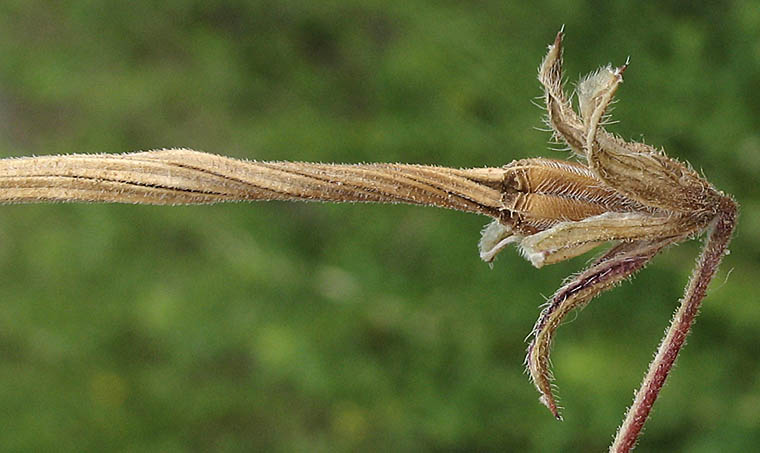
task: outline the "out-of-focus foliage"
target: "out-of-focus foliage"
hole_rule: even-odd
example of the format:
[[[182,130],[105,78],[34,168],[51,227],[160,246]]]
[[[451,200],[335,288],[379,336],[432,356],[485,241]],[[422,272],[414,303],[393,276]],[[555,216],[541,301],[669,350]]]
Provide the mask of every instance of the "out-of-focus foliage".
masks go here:
[[[420,207],[265,203],[191,207],[156,207],[117,205],[34,205],[1,207],[0,236],[0,440],[3,450],[94,451],[418,451],[423,450],[600,451],[608,444],[657,344],[692,268],[699,241],[668,250],[634,280],[598,299],[559,332],[553,360],[567,421],[557,423],[539,402],[522,369],[525,341],[543,300],[588,257],[538,270],[507,250],[490,270],[477,256],[476,245],[484,218]],[[617,134],[664,147],[669,154],[691,162],[718,187],[735,195],[743,208],[733,248],[712,288],[690,341],[656,407],[640,446],[641,451],[748,452],[760,444],[760,306],[757,301],[760,272],[760,5],[750,0],[686,6],[680,2],[506,2],[269,1],[55,2],[7,0],[0,3],[0,155],[112,152],[183,146],[247,159],[331,161],[397,161],[460,166],[500,165],[528,156],[566,157],[564,152],[548,150],[539,110],[530,103],[539,93],[534,71],[559,26],[566,24],[566,67],[571,79],[609,61],[618,64],[633,56],[615,113]]]

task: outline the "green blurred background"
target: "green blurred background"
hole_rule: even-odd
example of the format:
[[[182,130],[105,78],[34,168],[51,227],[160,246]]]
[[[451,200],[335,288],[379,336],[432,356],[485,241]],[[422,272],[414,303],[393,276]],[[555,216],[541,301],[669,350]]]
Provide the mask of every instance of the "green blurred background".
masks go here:
[[[601,451],[606,448],[669,320],[701,245],[697,240],[666,251],[634,280],[598,299],[559,331],[553,358],[566,421],[554,421],[523,372],[524,342],[543,302],[588,256],[537,271],[510,249],[490,268],[479,260],[475,247],[486,218],[425,207],[261,203],[190,207],[110,205],[31,205],[2,207],[0,222],[0,450],[5,451]],[[626,138],[647,141],[692,164],[743,205],[732,253],[716,278],[690,341],[657,405],[640,444],[640,451],[751,451],[760,444],[760,309],[757,303],[760,261],[760,3],[744,0],[688,5],[678,2],[566,2],[271,1],[53,2],[3,0],[0,4],[0,156],[128,151],[181,146],[248,159],[338,162],[412,162],[461,167],[498,166],[528,156],[566,157],[548,149],[540,111],[530,103],[540,92],[534,72],[560,25],[566,24],[566,68],[570,81],[600,65],[632,57],[612,129]]]

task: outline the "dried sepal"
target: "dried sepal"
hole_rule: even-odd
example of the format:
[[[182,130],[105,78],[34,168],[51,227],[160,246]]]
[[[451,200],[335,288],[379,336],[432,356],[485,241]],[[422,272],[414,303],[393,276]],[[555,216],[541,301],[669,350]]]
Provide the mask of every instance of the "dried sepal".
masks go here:
[[[579,221],[561,223],[552,228],[527,237],[519,243],[523,255],[537,267],[543,266],[543,260],[546,255],[563,249],[572,248],[591,242],[600,243],[611,241],[623,240],[627,241],[644,240],[659,237],[663,238],[687,236],[695,231],[695,224],[689,218],[677,219],[668,215],[655,216],[638,213],[622,213],[611,212]]]
[[[526,359],[526,365],[531,379],[541,395],[540,401],[546,405],[555,417],[560,418],[559,411],[551,384],[553,378],[549,367],[551,345],[555,332],[567,314],[586,305],[590,300],[624,280],[645,266],[654,255],[675,240],[670,239],[658,241],[641,241],[621,244],[615,247],[585,270],[572,278],[559,289],[546,304],[534,327]]]
[[[598,146],[589,157],[589,165],[607,185],[615,187],[619,192],[640,203],[664,210],[692,215],[697,211],[707,212],[708,219],[713,217],[720,197],[707,181],[700,177],[698,173],[679,162],[666,156],[652,148],[642,144],[634,147],[609,134],[597,135]]]
[[[585,155],[584,146],[585,140],[583,123],[573,109],[567,96],[562,89],[563,80],[562,65],[562,40],[565,33],[561,29],[557,34],[554,41],[549,47],[546,55],[539,68],[538,78],[544,89],[544,98],[546,106],[547,116],[546,122],[554,132],[554,139],[563,141],[576,155],[581,156]]]

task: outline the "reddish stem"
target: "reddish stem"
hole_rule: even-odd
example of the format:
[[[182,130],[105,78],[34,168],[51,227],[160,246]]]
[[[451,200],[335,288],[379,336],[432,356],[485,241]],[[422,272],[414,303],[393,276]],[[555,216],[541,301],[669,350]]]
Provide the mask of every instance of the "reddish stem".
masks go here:
[[[730,241],[738,209],[736,203],[727,196],[721,199],[715,224],[700,257],[698,265],[693,273],[683,298],[663,339],[643,381],[610,449],[610,452],[627,453],[633,449],[655,401],[683,345],[703,299],[710,281],[714,275]]]

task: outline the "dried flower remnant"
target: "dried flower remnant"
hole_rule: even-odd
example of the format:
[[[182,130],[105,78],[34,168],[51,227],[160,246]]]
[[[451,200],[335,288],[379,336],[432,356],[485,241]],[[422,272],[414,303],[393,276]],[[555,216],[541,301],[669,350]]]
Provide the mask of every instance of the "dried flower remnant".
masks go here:
[[[626,142],[603,129],[607,111],[627,67],[604,67],[583,79],[577,89],[579,109],[576,113],[562,87],[562,34],[561,30],[540,66],[539,79],[543,86],[548,122],[556,140],[565,143],[581,162],[574,162],[540,158],[518,160],[499,168],[454,169],[434,166],[399,164],[331,164],[245,161],[184,149],[170,149],[115,155],[63,155],[0,160],[0,203],[67,202],[113,202],[169,205],[261,200],[404,203],[434,206],[482,214],[495,219],[481,232],[480,257],[489,263],[511,243],[537,268],[571,258],[610,242],[612,247],[562,286],[545,305],[531,335],[526,362],[530,377],[541,395],[540,399],[557,418],[561,418],[552,387],[549,354],[554,333],[566,315],[640,270],[665,247],[708,232],[706,244],[677,311],[614,442],[610,451],[631,451],[674,362],[730,240],[738,210],[736,203],[686,166],[645,144]]]
[[[617,284],[645,266],[652,257],[667,246],[708,232],[707,241],[676,313],[610,449],[616,452],[627,452],[634,448],[641,430],[683,344],[711,279],[727,249],[734,227],[738,208],[734,200],[716,189],[692,169],[643,143],[629,143],[605,131],[601,125],[607,118],[607,109],[622,80],[622,75],[629,63],[619,68],[604,67],[583,79],[577,89],[579,113],[575,112],[562,88],[562,31],[560,31],[540,66],[539,79],[544,88],[547,122],[554,132],[554,138],[564,143],[587,164],[582,168],[593,182],[579,188],[559,177],[540,178],[535,182],[526,184],[523,193],[546,194],[594,203],[597,209],[604,207],[604,212],[594,213],[590,207],[579,218],[573,217],[578,210],[569,208],[556,199],[554,211],[562,220],[549,225],[535,222],[537,207],[529,205],[525,210],[513,209],[514,222],[499,228],[500,244],[513,238],[524,255],[537,267],[575,256],[598,244],[613,241],[616,245],[561,287],[546,304],[534,328],[526,360],[528,371],[541,396],[541,401],[559,418],[557,403],[552,391],[549,352],[554,333],[567,313],[586,304],[595,296]],[[481,249],[481,253],[491,257],[490,251]]]

